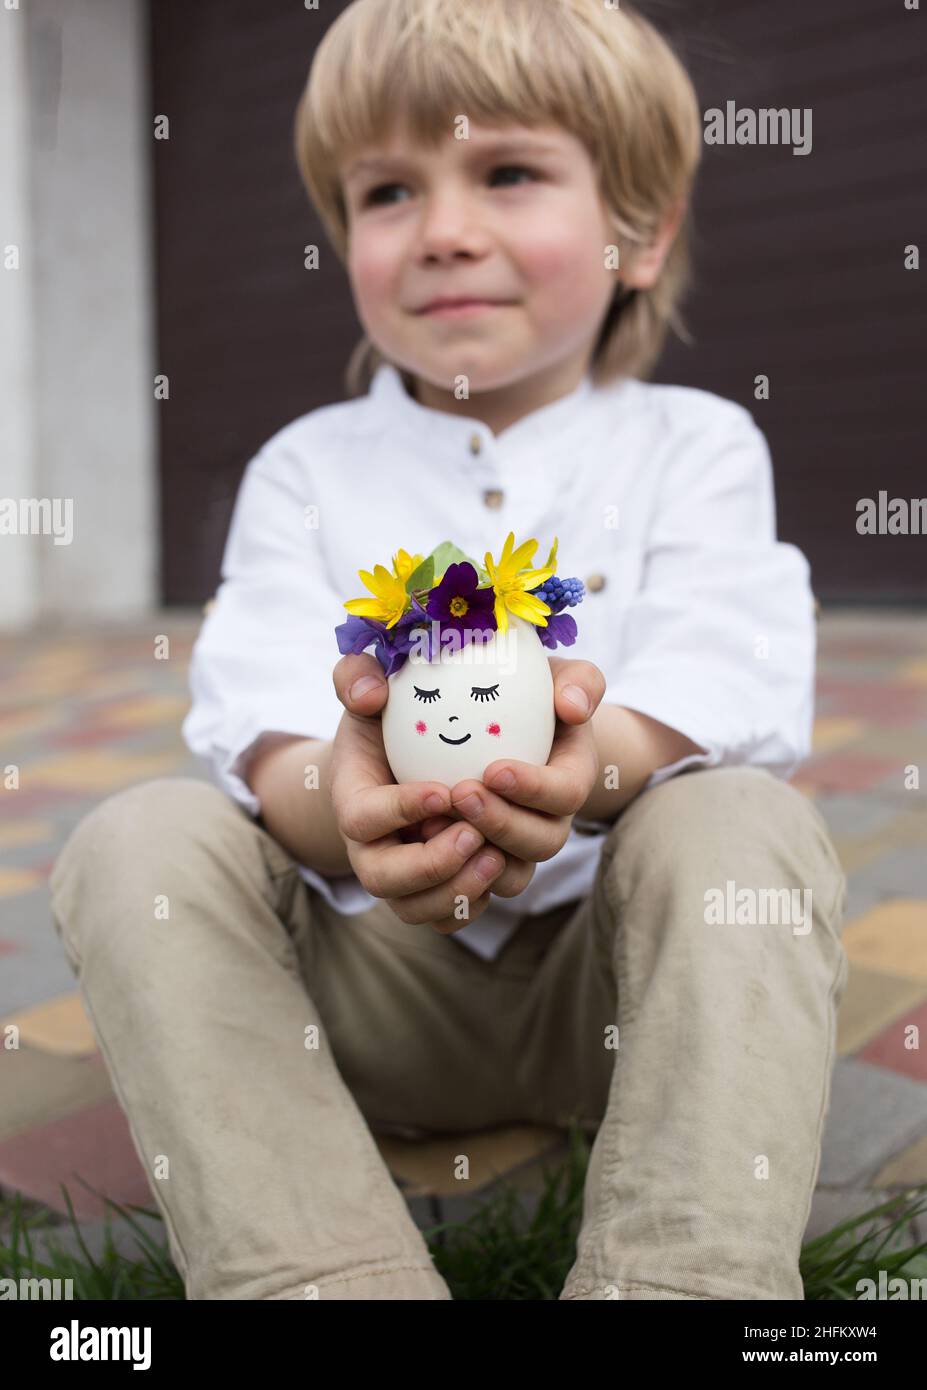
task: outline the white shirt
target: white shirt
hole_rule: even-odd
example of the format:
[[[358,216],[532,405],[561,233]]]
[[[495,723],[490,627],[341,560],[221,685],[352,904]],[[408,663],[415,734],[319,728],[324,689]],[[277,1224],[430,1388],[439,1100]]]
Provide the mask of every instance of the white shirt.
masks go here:
[[[237,495],[222,563],[222,580],[193,649],[190,668],[191,708],[182,727],[188,747],[207,762],[217,783],[254,816],[261,803],[241,777],[260,737],[277,733],[332,739],[344,711],[331,680],[339,654],[333,629],[349,617],[343,602],[366,593],[357,571],[387,565],[398,548],[425,555],[447,538],[474,557],[500,553],[506,534],[537,539],[541,558],[558,536],[558,576],[582,578],[587,587],[583,602],[568,610],[577,622],[577,641],[556,655],[591,660],[607,677],[604,701],[635,709],[678,730],[707,750],[656,771],[649,787],[692,765],[757,764],[787,778],[810,749],[816,631],[808,564],[799,550],[776,539],[772,468],[766,440],[747,409],[708,392],[629,379],[598,387],[588,374],[574,391],[524,417],[495,436],[484,422],[425,407],[409,396],[397,369],[381,364],[366,396],[312,410],[276,432],[248,463]],[[523,916],[587,896],[592,886],[603,837],[573,831],[557,856],[538,865],[529,886],[515,899],[492,898],[485,913],[454,935],[484,958],[496,956]],[[301,876],[341,913],[356,914],[376,903],[354,875],[329,878],[300,865]],[[497,490],[504,500],[493,509],[484,496]]]

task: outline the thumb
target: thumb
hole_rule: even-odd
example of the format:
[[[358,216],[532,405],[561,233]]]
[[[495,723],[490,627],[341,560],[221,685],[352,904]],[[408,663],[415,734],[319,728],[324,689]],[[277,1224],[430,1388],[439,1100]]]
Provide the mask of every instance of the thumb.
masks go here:
[[[381,712],[388,699],[388,684],[382,667],[377,659],[369,653],[344,655],[333,668],[333,680],[338,698],[349,712],[363,716],[374,716]]]

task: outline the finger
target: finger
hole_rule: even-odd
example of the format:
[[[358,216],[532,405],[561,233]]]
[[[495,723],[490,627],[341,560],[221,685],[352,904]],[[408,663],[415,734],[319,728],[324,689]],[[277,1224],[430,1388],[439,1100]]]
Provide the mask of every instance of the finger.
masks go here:
[[[390,907],[402,920],[410,924],[428,923],[453,918],[458,928],[473,918],[473,904],[483,896],[502,872],[505,862],[503,853],[495,846],[487,845],[465,861],[460,870],[438,886],[388,899]],[[443,833],[449,836],[461,834],[460,828],[456,827]],[[440,836],[421,848],[426,850],[439,843]]]
[[[486,892],[470,904],[467,918],[462,918],[452,915],[430,923],[433,929],[443,935],[452,935],[470,922],[474,921],[491,905],[491,892]]]
[[[476,780],[464,780],[452,788],[452,807],[479,829],[492,844],[521,859],[536,863],[553,857],[562,846],[569,832],[569,824],[565,817],[556,817],[516,805]]]
[[[483,781],[487,788],[514,804],[556,816],[574,815],[584,803],[596,778],[598,758],[593,732],[586,723],[572,726],[560,724],[555,735],[548,764],[543,767],[513,759],[500,759],[484,768]],[[512,773],[511,785],[499,782],[500,773]],[[457,787],[451,790],[456,798]]]
[[[510,898],[519,895],[533,878],[536,865],[505,852],[505,867],[500,875],[494,882],[491,891],[494,896]],[[450,817],[438,816],[430,818],[414,829],[421,832],[420,839],[428,840],[454,822]]]
[[[387,702],[388,684],[382,667],[377,659],[368,652],[343,656],[334,666],[332,676],[338,698],[350,712],[360,716],[369,717],[379,714]],[[369,686],[364,687],[363,682],[370,682]]]
[[[411,826],[400,829],[399,834],[401,839],[406,842],[426,842],[434,837],[449,825],[456,823],[454,819],[449,816],[429,816],[423,821]]]
[[[534,875],[537,865],[509,854],[505,854],[506,867],[492,885],[491,892],[493,896],[508,898],[517,897],[527,887]]]
[[[371,785],[359,764],[347,770],[339,782],[332,781],[332,800],[342,835],[361,844],[367,844],[395,834],[405,827],[413,826],[434,815],[437,809],[449,806],[449,789],[442,783],[390,783],[383,785]]]
[[[554,684],[554,700],[557,717],[572,725],[584,723],[591,717],[604,697],[606,686],[604,674],[594,663],[585,660],[550,657],[550,661]]]
[[[413,825],[434,814],[450,813],[449,789],[442,781],[396,783],[385,756],[380,719],[365,719],[346,713],[342,718],[335,736],[330,783],[331,798],[340,829],[347,838],[363,843],[397,832],[404,826]]]
[[[454,895],[448,891],[449,884],[479,851],[485,838],[471,826],[453,825],[427,842],[401,844],[396,836],[389,836],[376,843],[359,846],[354,855],[355,869],[364,886],[373,896],[393,900],[427,893],[432,909],[414,920],[423,921],[437,915],[445,915]],[[479,891],[486,891],[484,881]],[[472,889],[472,872],[469,881]]]
[[[448,815],[440,815],[438,816],[429,816],[420,826],[422,840],[426,841],[431,839],[448,826],[455,823],[459,823],[457,819]]]

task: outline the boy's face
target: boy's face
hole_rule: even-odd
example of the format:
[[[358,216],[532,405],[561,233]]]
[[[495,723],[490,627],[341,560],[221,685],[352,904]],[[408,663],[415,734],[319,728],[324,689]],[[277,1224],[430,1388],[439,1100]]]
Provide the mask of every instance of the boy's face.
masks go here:
[[[423,403],[440,404],[440,392],[452,392],[458,375],[467,376],[470,394],[499,391],[536,377],[561,390],[578,380],[588,363],[602,320],[616,288],[615,272],[605,266],[605,248],[616,241],[588,154],[580,141],[559,127],[485,126],[470,122],[468,139],[446,138],[436,152],[425,149],[397,130],[377,149],[365,149],[344,162],[342,174],[348,218],[348,265],[357,311],[369,338],[386,356],[435,388]],[[481,302],[463,311],[427,311],[426,306],[439,297],[475,299]]]

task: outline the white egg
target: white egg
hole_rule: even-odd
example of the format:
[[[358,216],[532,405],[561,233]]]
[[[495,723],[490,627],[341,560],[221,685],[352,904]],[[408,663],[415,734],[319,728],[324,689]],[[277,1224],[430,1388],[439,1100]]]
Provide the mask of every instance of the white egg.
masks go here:
[[[399,670],[388,678],[389,696],[381,718],[385,751],[396,782],[439,780],[452,788],[461,779],[481,779],[487,765],[505,757],[540,765],[547,764],[555,732],[554,687],[548,655],[534,624],[510,615],[507,632],[495,631],[487,642],[466,642],[455,650],[446,644],[430,663],[414,647]],[[440,628],[440,635],[447,640],[448,628]]]

